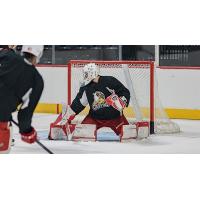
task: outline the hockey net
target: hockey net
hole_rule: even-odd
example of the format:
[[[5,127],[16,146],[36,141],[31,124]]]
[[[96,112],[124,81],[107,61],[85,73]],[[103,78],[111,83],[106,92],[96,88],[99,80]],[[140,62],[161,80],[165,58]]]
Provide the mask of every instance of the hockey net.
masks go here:
[[[84,60],[73,60],[68,63],[68,104],[70,104],[75,97],[80,87],[80,83],[82,80],[82,69],[86,64],[90,63],[94,63],[98,65],[100,69],[100,75],[105,76],[112,76],[116,78],[120,81],[130,90],[131,96],[129,107],[124,110],[125,116],[131,121],[140,121],[144,120],[150,122],[150,126],[151,132],[158,133],[176,133],[181,131],[178,125],[170,120],[167,114],[162,105],[159,97],[158,84],[156,76],[156,69],[153,62],[147,61],[106,61]],[[86,113],[82,111],[81,115],[86,115]]]

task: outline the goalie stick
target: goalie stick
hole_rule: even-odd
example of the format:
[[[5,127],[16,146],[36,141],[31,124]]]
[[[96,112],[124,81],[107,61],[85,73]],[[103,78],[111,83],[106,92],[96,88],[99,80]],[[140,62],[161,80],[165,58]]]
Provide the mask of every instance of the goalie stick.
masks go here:
[[[48,148],[37,139],[36,142],[39,146],[43,148],[44,150],[50,154],[55,154],[53,152],[48,149]],[[12,119],[10,120],[18,127],[19,127],[18,123]]]

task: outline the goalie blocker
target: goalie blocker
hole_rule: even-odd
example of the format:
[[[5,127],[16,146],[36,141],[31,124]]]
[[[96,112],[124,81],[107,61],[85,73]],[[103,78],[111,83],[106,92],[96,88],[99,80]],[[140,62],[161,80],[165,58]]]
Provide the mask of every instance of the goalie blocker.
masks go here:
[[[55,122],[50,124],[50,128],[49,137],[50,140],[59,140],[86,141],[96,141],[97,139],[97,130],[101,128],[101,127],[98,122],[99,121],[92,121],[95,119],[92,119],[87,116],[82,122],[82,124],[72,124],[71,121],[75,117],[75,113],[71,110],[70,106],[63,105],[63,109],[61,114],[58,117]],[[109,120],[105,120],[107,121],[107,126],[102,126],[103,127],[109,127],[113,129],[116,134],[120,136],[120,141],[126,141],[138,138],[140,139],[149,137],[149,122],[143,121],[139,122],[135,122],[131,124],[122,125],[122,127],[119,123],[120,129],[118,129],[117,124],[118,123],[114,121],[114,123]],[[104,125],[105,125],[105,121],[104,120]],[[112,126],[111,125],[112,122]]]

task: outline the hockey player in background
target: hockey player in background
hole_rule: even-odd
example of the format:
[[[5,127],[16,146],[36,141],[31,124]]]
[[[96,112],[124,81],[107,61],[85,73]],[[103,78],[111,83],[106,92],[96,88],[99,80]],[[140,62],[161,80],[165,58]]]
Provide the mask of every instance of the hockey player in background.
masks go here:
[[[66,122],[70,124],[71,120],[77,115],[89,104],[90,109],[88,115],[83,119],[82,124],[91,125],[95,125],[94,138],[97,130],[103,127],[108,127],[112,129],[115,133],[121,137],[123,136],[123,131],[122,127],[129,124],[123,113],[123,109],[129,105],[130,95],[129,91],[120,81],[115,78],[111,76],[101,76],[100,74],[99,67],[94,63],[90,63],[85,65],[83,69],[83,82],[77,95],[71,104],[67,108],[58,118],[55,122],[50,125],[50,130],[49,139],[60,139],[60,132],[58,131],[59,125],[57,124],[65,124]],[[60,126],[67,135],[68,130],[72,133],[75,126],[69,126],[70,129],[65,130],[66,129],[65,125],[64,127]]]
[[[12,113],[18,109],[19,109],[17,117],[19,125],[19,131],[21,135],[21,138],[24,142],[31,143],[35,142],[37,138],[37,132],[31,125],[33,113],[37,105],[43,90],[44,85],[43,80],[41,76],[35,67],[35,66],[39,61],[43,53],[43,45],[24,45],[22,48],[22,56],[15,53],[14,50],[7,45],[1,45],[0,48],[0,153],[5,153],[9,152],[10,148],[11,134],[9,126],[9,122],[12,118]]]

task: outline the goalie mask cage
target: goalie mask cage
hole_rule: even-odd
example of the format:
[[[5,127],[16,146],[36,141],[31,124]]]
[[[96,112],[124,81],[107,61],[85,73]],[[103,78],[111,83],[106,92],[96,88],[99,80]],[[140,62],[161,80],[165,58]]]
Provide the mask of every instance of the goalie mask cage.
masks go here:
[[[129,89],[131,96],[129,107],[125,109],[124,113],[127,118],[128,115],[129,120],[140,121],[149,121],[150,125],[150,133],[173,133],[180,132],[180,129],[178,125],[170,120],[165,111],[163,107],[159,98],[158,87],[158,83],[156,77],[156,69],[153,61],[107,61],[85,60],[71,60],[68,64],[68,104],[70,105],[72,101],[75,97],[80,87],[80,83],[83,79],[82,69],[86,64],[90,63],[94,63],[99,66],[100,70],[100,75],[105,76],[112,76],[116,78],[121,82]]]

